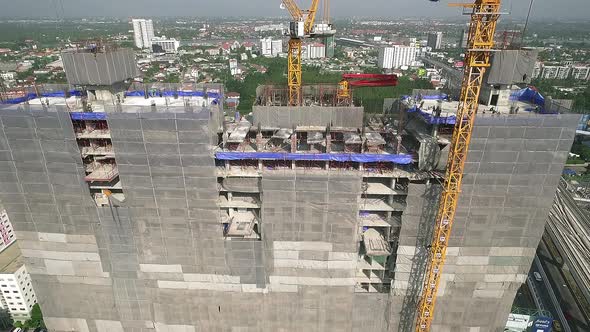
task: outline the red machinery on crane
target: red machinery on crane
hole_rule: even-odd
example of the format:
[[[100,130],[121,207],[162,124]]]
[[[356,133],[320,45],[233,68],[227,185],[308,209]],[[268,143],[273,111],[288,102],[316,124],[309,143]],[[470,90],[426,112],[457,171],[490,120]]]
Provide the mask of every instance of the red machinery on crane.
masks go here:
[[[337,104],[340,105],[352,105],[352,87],[375,87],[396,86],[398,82],[398,78],[396,75],[386,74],[342,74],[342,80],[338,83]]]

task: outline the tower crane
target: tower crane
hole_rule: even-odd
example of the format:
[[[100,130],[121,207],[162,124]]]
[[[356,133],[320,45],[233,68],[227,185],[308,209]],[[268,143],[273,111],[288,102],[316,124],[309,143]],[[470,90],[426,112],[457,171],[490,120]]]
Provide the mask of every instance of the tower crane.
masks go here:
[[[289,27],[289,33],[290,39],[288,45],[288,77],[289,99],[289,105],[297,106],[301,104],[302,96],[301,97],[302,75],[301,53],[302,47],[302,38],[313,37],[314,33],[314,26],[315,18],[319,2],[319,0],[313,0],[309,10],[302,11],[297,5],[294,0],[282,0],[283,5],[287,8],[293,19]]]
[[[452,136],[442,194],[440,200],[430,251],[430,259],[426,272],[426,276],[422,289],[422,293],[419,301],[415,332],[425,332],[429,331],[434,316],[437,294],[446,257],[446,253],[460,193],[465,165],[474,122],[478,106],[478,101],[485,72],[490,65],[491,51],[494,45],[494,36],[500,12],[501,0],[474,0],[473,4],[454,4],[470,11],[470,24],[464,71],[456,122]]]

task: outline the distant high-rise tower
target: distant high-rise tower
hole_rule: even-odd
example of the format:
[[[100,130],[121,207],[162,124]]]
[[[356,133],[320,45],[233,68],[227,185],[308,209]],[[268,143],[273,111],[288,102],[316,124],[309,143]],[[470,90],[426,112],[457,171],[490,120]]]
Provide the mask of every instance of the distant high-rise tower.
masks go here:
[[[429,33],[428,37],[427,46],[432,48],[433,50],[440,49],[442,46],[442,39],[443,35],[442,32],[432,32],[434,33]]]
[[[469,35],[469,33],[468,29],[463,29],[462,32],[460,43],[460,47],[464,49],[467,48],[468,39]]]
[[[415,47],[399,45],[394,45],[391,47],[386,47],[379,50],[378,60],[378,64],[379,68],[386,69],[395,69],[399,68],[403,66],[409,66],[415,62],[417,53]]]
[[[153,23],[151,19],[145,20],[147,19],[133,19],[132,21],[134,33],[134,40],[136,48],[151,48],[152,44],[151,42],[154,37]]]

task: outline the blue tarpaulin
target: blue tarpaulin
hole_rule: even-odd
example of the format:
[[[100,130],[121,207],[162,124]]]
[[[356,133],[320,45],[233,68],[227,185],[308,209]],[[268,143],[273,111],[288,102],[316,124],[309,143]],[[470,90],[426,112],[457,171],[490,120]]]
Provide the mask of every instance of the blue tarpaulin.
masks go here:
[[[0,103],[5,104],[19,104],[39,97],[36,93],[30,93],[22,97],[16,98],[15,98],[0,102]],[[67,96],[66,95],[65,91],[56,91],[54,92],[47,92],[41,93],[40,97],[60,97],[64,98]],[[72,90],[68,92],[72,96],[80,96],[82,95],[81,91],[76,90]]]
[[[125,92],[125,96],[143,96],[141,97],[145,96],[145,95],[144,91],[127,91],[129,92]]]
[[[11,99],[6,100],[1,103],[5,104],[19,104],[35,98],[36,98],[36,94],[34,93],[30,93],[22,97]]]
[[[528,87],[517,91],[511,94],[511,100],[516,100],[529,103],[543,107],[545,104],[545,100],[543,96],[536,90],[532,88]]]
[[[224,160],[257,160],[261,159],[268,160],[289,160],[312,161],[326,161],[349,162],[361,162],[365,163],[370,162],[389,162],[399,164],[411,164],[413,160],[412,156],[408,155],[392,154],[365,154],[331,153],[311,154],[303,153],[285,153],[263,152],[217,152],[215,155],[217,159]]]
[[[105,120],[106,118],[106,113],[102,112],[71,112],[70,115],[72,120]]]
[[[446,94],[441,94],[439,95],[418,95],[418,97],[416,98],[423,100],[444,100],[448,99],[448,95]]]
[[[562,174],[564,175],[573,176],[577,175],[576,171],[575,171],[571,169],[567,169],[567,168],[563,170]]]

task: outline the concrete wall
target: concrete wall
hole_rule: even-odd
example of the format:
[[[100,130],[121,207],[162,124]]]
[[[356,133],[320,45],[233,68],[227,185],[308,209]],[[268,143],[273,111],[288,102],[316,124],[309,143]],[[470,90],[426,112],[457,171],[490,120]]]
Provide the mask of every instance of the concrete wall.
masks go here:
[[[442,279],[433,326],[434,331],[498,331],[504,327],[516,292],[525,279],[544,229],[545,223],[564,164],[572,144],[579,115],[532,115],[523,114],[514,116],[477,116],[464,177],[462,192],[449,245],[447,262]]]
[[[67,78],[69,84],[76,85],[109,86],[114,83],[121,82],[128,79],[137,76],[138,72],[133,49],[120,49],[104,53],[62,52],[62,57]]]
[[[262,128],[291,128],[294,126],[325,126],[330,125],[333,127],[358,128],[362,127],[363,123],[363,107],[329,107],[307,106],[303,107],[287,106],[253,106],[253,123],[256,127],[259,123]]]

